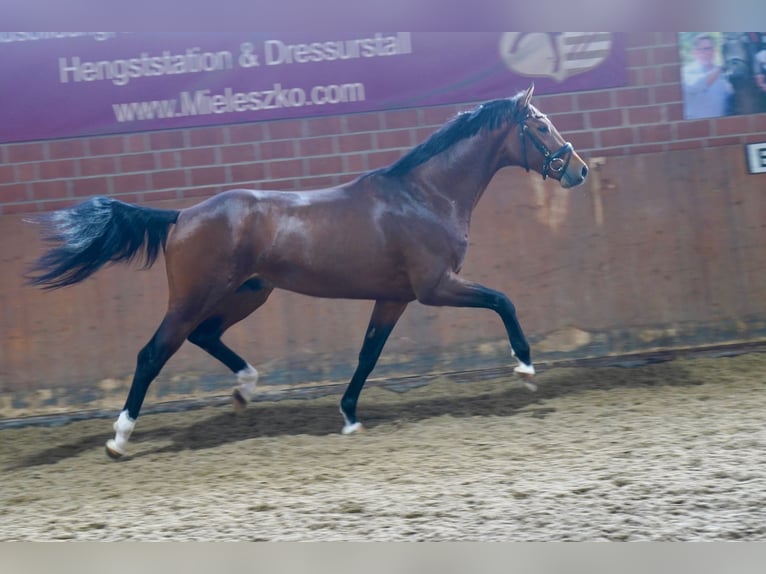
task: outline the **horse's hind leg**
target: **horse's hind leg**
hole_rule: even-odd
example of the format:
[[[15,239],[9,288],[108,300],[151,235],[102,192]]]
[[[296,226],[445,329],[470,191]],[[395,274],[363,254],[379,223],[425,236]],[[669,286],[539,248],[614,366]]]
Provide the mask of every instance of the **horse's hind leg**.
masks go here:
[[[236,374],[238,384],[233,393],[234,408],[240,411],[253,397],[258,379],[258,373],[256,369],[224,343],[220,338],[227,329],[251,314],[267,300],[273,289],[265,280],[255,277],[245,282],[237,291],[225,297],[195,329],[188,337],[189,341],[206,351]]]
[[[196,321],[190,320],[181,312],[176,310],[168,312],[154,335],[138,354],[136,367],[127,399],[123,409],[114,425],[115,437],[106,442],[106,453],[113,458],[119,458],[127,453],[127,444],[134,427],[149,386],[167,361],[177,350],[186,338]]]
[[[340,411],[344,418],[345,424],[342,430],[342,434],[350,434],[363,428],[356,416],[356,408],[359,396],[368,376],[372,371],[391,332],[407,306],[409,302],[387,301],[376,301],[359,356],[357,367],[347,388],[341,400]]]

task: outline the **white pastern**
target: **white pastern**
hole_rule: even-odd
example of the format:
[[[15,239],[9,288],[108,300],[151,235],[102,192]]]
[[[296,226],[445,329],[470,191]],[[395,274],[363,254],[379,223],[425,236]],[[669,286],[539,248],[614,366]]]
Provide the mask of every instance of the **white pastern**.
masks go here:
[[[344,411],[340,408],[340,412],[343,417],[345,423],[341,431],[343,435],[348,435],[353,433],[361,429],[362,425],[360,422],[352,423],[349,420]]]
[[[238,384],[238,388],[241,395],[247,402],[250,402],[255,394],[256,390],[256,386],[259,378],[259,373],[254,367],[248,364],[247,367],[237,372],[236,375]]]
[[[535,375],[535,370],[533,365],[527,365],[519,361],[518,365],[514,368],[514,372],[519,374],[526,375]]]
[[[129,417],[127,410],[123,410],[120,414],[113,426],[115,433],[115,438],[108,441],[107,445],[110,449],[123,455],[127,453],[127,445],[130,437],[135,427],[135,420]]]

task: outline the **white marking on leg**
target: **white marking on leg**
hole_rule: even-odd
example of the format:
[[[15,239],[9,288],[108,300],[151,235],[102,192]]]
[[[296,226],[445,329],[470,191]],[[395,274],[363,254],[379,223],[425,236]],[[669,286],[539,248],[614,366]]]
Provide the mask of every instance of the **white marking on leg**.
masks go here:
[[[518,365],[514,368],[514,372],[520,375],[523,379],[523,383],[528,390],[532,391],[536,391],[538,387],[535,383],[531,381],[531,377],[535,374],[535,370],[532,364],[527,365],[519,361]]]
[[[248,402],[250,402],[255,394],[256,390],[256,386],[259,378],[259,373],[254,367],[249,364],[245,368],[239,371],[236,374],[240,395]]]
[[[135,427],[135,420],[129,417],[127,410],[123,410],[120,414],[113,426],[115,433],[115,438],[107,441],[107,447],[116,452],[122,455],[126,454],[128,441]]]
[[[345,422],[344,426],[341,431],[343,435],[348,435],[353,433],[357,431],[362,428],[361,422],[351,423],[348,418],[346,414],[341,407],[339,410],[343,417]]]
[[[514,368],[514,372],[519,374],[530,375],[534,375],[535,371],[534,366],[530,364],[528,365],[524,364],[523,362],[519,361],[517,366]]]

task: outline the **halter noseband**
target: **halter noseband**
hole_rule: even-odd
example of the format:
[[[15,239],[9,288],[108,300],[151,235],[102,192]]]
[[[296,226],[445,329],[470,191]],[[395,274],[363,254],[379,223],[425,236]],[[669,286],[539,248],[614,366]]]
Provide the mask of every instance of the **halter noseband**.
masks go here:
[[[542,172],[542,176],[545,181],[549,172],[558,173],[563,172],[567,167],[571,159],[574,150],[571,142],[565,142],[563,146],[554,153],[551,153],[545,145],[536,138],[531,136],[528,132],[526,121],[529,116],[527,113],[516,119],[519,126],[519,133],[522,150],[522,155],[524,159],[524,167],[528,173],[530,169],[527,156],[525,134],[531,141],[544,158]],[[565,159],[562,157],[566,155]]]

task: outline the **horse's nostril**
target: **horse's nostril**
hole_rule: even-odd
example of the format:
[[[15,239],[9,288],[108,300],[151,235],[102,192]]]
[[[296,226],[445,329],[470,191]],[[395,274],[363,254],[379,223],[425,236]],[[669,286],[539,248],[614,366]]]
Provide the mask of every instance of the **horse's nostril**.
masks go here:
[[[584,179],[587,177],[588,171],[589,171],[587,166],[584,165],[582,168],[581,173],[582,178]]]

